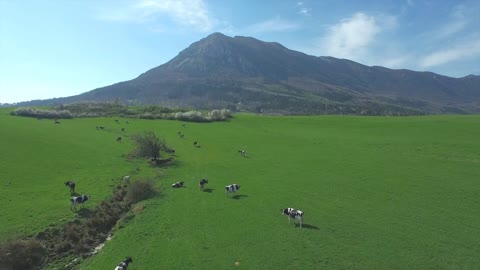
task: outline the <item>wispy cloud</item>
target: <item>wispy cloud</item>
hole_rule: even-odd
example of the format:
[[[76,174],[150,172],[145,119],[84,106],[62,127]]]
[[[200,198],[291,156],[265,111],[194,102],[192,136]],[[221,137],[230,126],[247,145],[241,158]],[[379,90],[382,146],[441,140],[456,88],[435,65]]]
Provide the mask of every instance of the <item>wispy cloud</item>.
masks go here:
[[[212,30],[218,21],[209,14],[207,7],[203,0],[139,0],[137,1],[122,5],[118,5],[114,8],[106,8],[99,12],[98,18],[102,20],[141,23],[152,23],[160,21],[163,18],[167,17],[176,23],[176,24],[192,28],[199,31],[206,32]],[[163,26],[153,26],[158,29],[163,29]]]
[[[434,36],[438,39],[446,38],[451,36],[465,29],[468,24],[470,19],[468,15],[468,11],[466,7],[462,5],[457,5],[452,11],[450,15],[447,23],[440,27],[440,29],[436,32]]]
[[[390,58],[387,58],[383,60],[381,60],[379,64],[382,66],[390,68],[405,68],[406,65],[412,61],[412,57],[409,55],[406,55],[402,56]]]
[[[282,19],[278,17],[274,17],[276,18],[271,19],[251,25],[247,29],[247,31],[255,34],[267,32],[278,32],[291,31],[300,28],[300,24],[299,24],[295,22]]]
[[[311,9],[306,7],[304,3],[305,2],[300,1],[298,3],[297,1],[297,6],[299,9],[298,13],[305,16],[311,16]]]
[[[325,52],[329,55],[341,58],[345,58],[354,59],[361,55],[370,43],[374,40],[376,35],[381,31],[381,27],[377,23],[374,17],[361,13],[357,13],[349,18],[343,19],[337,24],[330,27],[326,36],[321,40],[324,44]]]
[[[455,46],[451,48],[439,50],[428,55],[420,59],[419,66],[423,68],[428,68],[443,65],[452,62],[465,59],[470,57],[471,58],[480,56],[480,38],[472,40],[468,42],[464,42]]]

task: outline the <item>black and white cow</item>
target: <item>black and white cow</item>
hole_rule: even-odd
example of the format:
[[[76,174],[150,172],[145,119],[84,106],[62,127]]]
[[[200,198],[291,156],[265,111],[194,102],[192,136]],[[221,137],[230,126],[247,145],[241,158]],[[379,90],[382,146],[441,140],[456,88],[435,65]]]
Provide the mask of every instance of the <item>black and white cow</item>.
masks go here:
[[[230,193],[234,193],[238,190],[240,189],[240,185],[236,184],[233,184],[229,185],[225,187],[227,197],[229,194]]]
[[[185,187],[183,186],[184,182],[174,182],[176,183],[172,184],[172,188],[176,188]]]
[[[64,185],[69,187],[70,191],[71,194],[75,192],[75,188],[76,184],[72,181],[71,180],[64,183]]]
[[[238,150],[238,152],[239,152],[241,156],[245,156],[246,152],[243,148],[242,150]]]
[[[133,259],[129,256],[130,257],[126,257],[114,270],[127,270],[128,268],[129,263],[133,262]]]
[[[81,203],[83,208],[83,204],[88,200],[90,196],[86,195],[82,195],[80,196],[75,196],[70,199],[71,205],[71,209],[75,209],[76,211],[76,206]]]
[[[289,221],[289,225],[292,219],[294,220],[298,220],[300,227],[302,227],[304,212],[300,210],[297,210],[293,208],[284,208],[286,209],[281,209],[282,216],[283,215],[287,215]]]
[[[199,183],[200,190],[203,190],[206,184],[208,184],[208,179],[201,179]]]
[[[130,176],[126,175],[128,176],[124,176],[123,178],[125,186],[126,185],[128,185],[130,181]]]

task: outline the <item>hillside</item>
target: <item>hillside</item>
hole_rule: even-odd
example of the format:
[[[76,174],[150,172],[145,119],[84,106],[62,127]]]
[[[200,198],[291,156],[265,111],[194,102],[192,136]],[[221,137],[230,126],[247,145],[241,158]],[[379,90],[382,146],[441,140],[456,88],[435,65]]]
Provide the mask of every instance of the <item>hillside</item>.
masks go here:
[[[233,110],[274,113],[307,114],[339,114],[402,115],[432,113],[472,113],[480,111],[480,76],[471,75],[463,78],[453,78],[429,72],[417,72],[409,70],[394,70],[377,66],[370,67],[345,59],[339,59],[332,57],[317,57],[291,50],[275,42],[265,42],[249,37],[229,37],[219,33],[214,33],[192,44],[168,62],[152,69],[131,80],[95,89],[77,96],[41,101],[33,101],[21,105],[43,105],[89,101],[110,101],[117,98],[128,104],[158,104],[176,107],[191,107],[199,109],[226,108]]]

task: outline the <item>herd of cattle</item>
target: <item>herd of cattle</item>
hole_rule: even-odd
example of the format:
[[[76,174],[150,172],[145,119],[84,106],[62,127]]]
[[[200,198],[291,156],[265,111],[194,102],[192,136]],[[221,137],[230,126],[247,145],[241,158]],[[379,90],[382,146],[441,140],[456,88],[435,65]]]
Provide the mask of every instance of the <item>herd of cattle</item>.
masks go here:
[[[300,229],[302,227],[303,221],[304,212],[298,209],[290,208],[285,208],[281,209],[281,215],[286,215],[290,225],[291,220],[298,221]],[[83,206],[85,202],[89,200],[90,196],[84,194],[79,196],[72,196],[70,200],[71,204],[71,209],[77,211],[76,207],[80,204]],[[127,270],[129,263],[133,262],[132,257],[127,257],[116,266],[115,270]],[[225,186],[226,197],[228,197],[230,193],[236,193],[240,189],[240,185],[236,184],[232,184]],[[70,180],[64,183],[70,190],[70,194],[74,194],[76,185],[72,180]],[[199,182],[199,188],[203,191],[205,187],[208,183],[208,179],[202,178]],[[180,188],[185,187],[183,181],[172,183],[172,188]],[[124,176],[123,179],[125,185],[128,185],[130,182],[130,176]],[[246,157],[246,151],[242,149],[238,151],[242,157]],[[179,131],[177,133],[180,138],[184,138],[184,134]],[[199,147],[196,140],[193,144],[195,148]],[[105,128],[102,126],[97,126],[96,130],[103,129]],[[121,137],[117,137],[117,141],[121,141]],[[122,133],[126,130],[122,128]],[[118,123],[118,119],[114,121]],[[181,125],[184,127],[186,125]],[[174,151],[170,153],[174,153],[175,149]]]

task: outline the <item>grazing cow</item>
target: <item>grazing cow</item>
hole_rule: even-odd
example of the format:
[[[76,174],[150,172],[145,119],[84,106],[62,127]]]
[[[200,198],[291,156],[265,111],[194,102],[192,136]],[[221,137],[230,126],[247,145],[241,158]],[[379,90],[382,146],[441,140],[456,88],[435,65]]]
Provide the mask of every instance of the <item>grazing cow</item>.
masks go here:
[[[68,181],[64,183],[66,187],[67,186],[68,186],[70,190],[71,193],[74,193],[75,192],[75,188],[76,184],[72,181]]]
[[[286,208],[281,210],[282,215],[287,215],[288,217],[289,223],[290,225],[291,220],[298,220],[299,222],[300,227],[302,227],[303,219],[304,212],[300,210],[297,210],[293,208]]]
[[[201,190],[203,190],[206,184],[208,184],[208,179],[201,179],[199,183],[200,189]]]
[[[174,182],[176,183],[172,184],[172,188],[176,188],[185,187],[183,186],[184,182]]]
[[[236,184],[233,184],[229,185],[225,187],[227,197],[229,194],[230,193],[234,193],[238,190],[240,189],[240,185]]]
[[[117,137],[116,141],[119,142],[121,142],[122,138],[123,137]]]
[[[197,147],[198,143],[197,141],[193,141],[195,142],[193,143],[194,147]]]
[[[182,127],[186,127],[186,124],[182,124]]]
[[[54,121],[55,124],[60,124],[60,120],[59,122],[56,118]]]
[[[123,178],[125,186],[126,185],[128,185],[130,181],[130,176],[124,176]]]
[[[118,124],[119,124],[119,123],[118,119],[113,120]]]
[[[121,128],[121,132],[125,132],[125,128]]]
[[[76,210],[76,206],[81,203],[83,208],[83,204],[88,200],[90,196],[86,195],[82,195],[80,196],[74,196],[70,199],[71,205],[71,209],[74,208],[72,209]]]
[[[128,264],[134,261],[133,260],[130,256],[128,257],[127,257],[113,270],[127,270],[128,268]]]
[[[103,126],[99,126],[99,128],[103,130],[104,129],[106,128]]]
[[[242,149],[243,150],[238,150],[238,152],[239,152],[241,156],[245,156],[246,152],[246,151]]]

